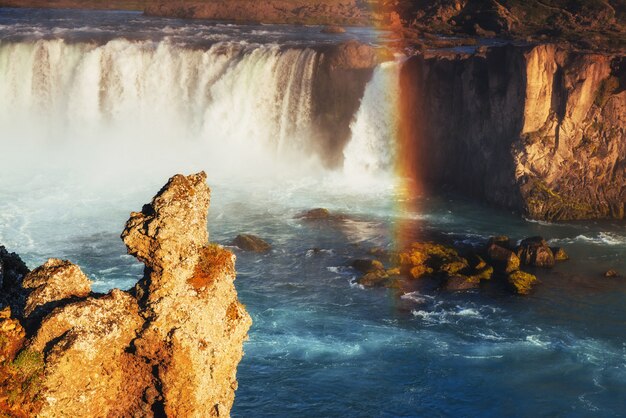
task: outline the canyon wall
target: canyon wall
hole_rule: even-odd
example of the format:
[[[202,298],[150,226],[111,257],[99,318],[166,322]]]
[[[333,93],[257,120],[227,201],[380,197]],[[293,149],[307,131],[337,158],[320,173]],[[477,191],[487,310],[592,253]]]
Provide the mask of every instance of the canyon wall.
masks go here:
[[[404,145],[413,148],[415,174],[431,187],[450,186],[468,195],[498,206],[516,210],[531,218],[550,220],[565,220],[599,218],[623,219],[626,202],[626,71],[624,57],[577,52],[551,45],[534,46],[510,46],[485,49],[475,54],[436,53],[411,57],[404,66],[400,82],[404,93],[403,118],[411,122],[405,133]]]
[[[235,278],[234,255],[220,246],[209,243],[206,222],[210,196],[205,173],[187,176],[175,175],[148,205],[131,215],[122,236],[129,252],[145,263],[145,274],[135,288],[128,292],[115,289],[103,296],[90,292],[91,283],[78,267],[67,261],[52,259],[30,273],[16,255],[0,248],[0,279],[11,300],[0,300],[5,309],[0,311],[0,413],[20,417],[88,416],[93,417],[125,416],[144,417],[158,416],[215,417],[229,416],[237,387],[236,368],[243,355],[243,344],[252,321],[238,298],[233,282]]]

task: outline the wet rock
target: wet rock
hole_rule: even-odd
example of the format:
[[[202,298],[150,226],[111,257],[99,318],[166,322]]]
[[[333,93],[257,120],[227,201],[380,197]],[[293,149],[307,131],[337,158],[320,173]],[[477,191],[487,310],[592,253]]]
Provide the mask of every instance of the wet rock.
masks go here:
[[[480,279],[474,276],[468,276],[460,274],[456,274],[451,276],[446,280],[445,285],[445,290],[450,291],[461,291],[475,289],[480,286]]]
[[[621,277],[620,273],[617,271],[613,269],[609,269],[602,275],[606,278],[616,278]]]
[[[502,236],[498,236],[490,237],[487,244],[487,248],[488,248],[495,244],[500,246],[506,249],[512,250],[513,249],[513,245],[511,245],[511,241],[509,237],[504,235],[500,235]]]
[[[329,219],[331,218],[331,214],[329,210],[325,208],[316,208],[308,211],[299,216],[299,217],[304,219],[311,220]]]
[[[378,51],[373,47],[355,40],[351,40],[338,45],[327,52],[326,57],[328,64],[331,70],[344,69],[370,69],[374,67],[379,63]]]
[[[346,31],[343,27],[336,25],[326,25],[321,31],[321,33],[328,34],[341,34],[346,32]]]
[[[0,307],[10,306],[16,316],[21,317],[23,313],[23,307],[27,292],[22,286],[22,280],[29,272],[29,270],[18,254],[7,251],[4,246],[0,246]]]
[[[541,237],[531,237],[523,240],[517,250],[517,254],[522,264],[530,266],[549,268],[554,267],[555,263],[554,253],[545,240]]]
[[[565,261],[569,260],[569,256],[563,248],[559,247],[552,247],[551,249],[554,256],[555,261],[558,262]]]
[[[386,285],[389,278],[389,275],[383,270],[375,270],[365,274],[357,280],[357,284],[358,283],[366,287],[381,287]]]
[[[514,271],[507,276],[507,280],[511,287],[513,291],[517,294],[522,295],[526,295],[530,293],[534,286],[536,286],[540,281],[532,274],[521,271]]]
[[[506,273],[511,273],[515,271],[519,270],[520,264],[520,259],[514,252],[496,244],[493,244],[488,247],[487,251],[487,255],[490,260],[497,269],[505,272]]]
[[[371,259],[357,259],[352,262],[351,265],[353,268],[363,273],[366,273],[379,270],[384,270],[384,265],[380,261]]]
[[[23,288],[30,290],[25,306],[24,311],[25,316],[30,316],[38,308],[42,310],[41,314],[51,311],[57,302],[72,298],[82,298],[88,296],[91,291],[91,282],[79,267],[66,260],[50,259],[48,261],[28,274],[23,280]]]
[[[233,240],[233,244],[241,249],[246,251],[259,252],[266,252],[271,250],[271,245],[259,237],[254,235],[248,234],[240,234]]]

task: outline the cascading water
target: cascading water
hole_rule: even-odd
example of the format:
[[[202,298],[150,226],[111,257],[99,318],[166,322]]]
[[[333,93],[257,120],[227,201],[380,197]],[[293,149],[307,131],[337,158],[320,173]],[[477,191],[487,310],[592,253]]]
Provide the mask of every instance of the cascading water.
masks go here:
[[[143,153],[151,154],[153,149],[169,150],[168,158],[179,156],[182,161],[197,161],[198,154],[204,154],[202,162],[263,161],[262,154],[284,159],[291,155],[306,156],[312,136],[312,84],[319,53],[307,48],[282,49],[278,45],[251,46],[219,42],[207,49],[185,48],[167,41],[154,42],[144,41],[112,40],[103,45],[67,41],[56,39],[31,42],[0,42],[0,119],[6,136],[20,136],[18,152],[26,147],[59,147],[70,145],[64,152],[80,149],[97,149],[108,156],[109,165],[117,156],[132,153],[135,165],[141,163]]]
[[[239,387],[232,416],[546,416],[621,416],[626,382],[623,324],[625,295],[622,282],[597,276],[607,266],[626,272],[626,237],[623,230],[606,224],[543,225],[459,200],[425,198],[419,214],[403,212],[389,190],[371,187],[370,178],[380,178],[391,172],[397,155],[393,141],[398,129],[399,62],[376,67],[353,117],[349,142],[339,147],[345,162],[333,175],[310,162],[318,137],[315,104],[321,49],[312,48],[352,36],[373,43],[377,34],[350,27],[344,35],[322,35],[317,27],[219,25],[214,22],[155,19],[131,13],[13,10],[0,9],[0,244],[20,254],[31,268],[54,256],[78,263],[100,291],[134,286],[144,267],[127,254],[119,236],[130,209],[140,207],[172,173],[207,170],[212,191],[209,223],[211,240],[228,246],[238,233],[256,233],[274,246],[266,255],[237,251],[237,291],[255,321],[238,372]],[[476,246],[495,234],[552,237],[551,245],[564,245],[573,260],[540,277],[544,282],[537,297],[523,299],[468,293],[413,292],[396,298],[396,289],[360,289],[352,281],[357,273],[348,266],[356,258],[371,258],[370,248],[392,247],[399,223],[424,234],[434,231]],[[346,215],[337,221],[305,222],[297,214],[318,206]],[[353,186],[365,180],[364,191]]]
[[[398,111],[400,94],[399,75],[401,63],[395,61],[382,64],[375,68],[372,79],[366,87],[360,107],[351,126],[352,137],[344,151],[344,172],[353,179],[362,179],[371,176],[376,176],[386,175],[393,172],[396,154],[396,141],[400,116]]]

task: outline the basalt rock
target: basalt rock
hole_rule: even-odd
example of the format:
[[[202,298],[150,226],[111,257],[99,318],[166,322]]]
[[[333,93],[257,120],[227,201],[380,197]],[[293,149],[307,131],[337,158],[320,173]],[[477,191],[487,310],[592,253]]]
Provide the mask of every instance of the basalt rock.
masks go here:
[[[260,253],[269,251],[271,249],[271,245],[259,237],[249,234],[240,234],[233,240],[233,244],[239,248],[246,251],[258,252]]]
[[[430,52],[410,58],[401,70],[401,86],[404,99],[401,106],[402,118],[408,124],[400,133],[409,174],[422,181],[425,188],[451,187],[462,193],[491,204],[516,211],[529,218],[554,221],[599,218],[624,219],[626,204],[626,66],[623,54],[581,52],[554,45],[522,46],[507,45],[470,53]]]
[[[28,297],[17,300],[27,317],[28,335],[8,308],[0,312],[0,413],[15,416],[88,416],[95,417],[124,416],[147,417],[154,416],[221,417],[229,415],[237,385],[236,368],[243,354],[242,346],[252,320],[238,300],[233,282],[235,278],[234,255],[220,246],[209,243],[207,229],[209,193],[204,172],[189,176],[175,175],[143,210],[132,214],[122,235],[129,251],[145,263],[145,276],[131,292],[115,290],[104,296],[90,294],[90,283],[78,267],[68,262],[52,259],[26,276],[22,281],[18,273],[13,279]]]
[[[545,240],[541,237],[533,237],[522,240],[517,250],[517,255],[524,265],[548,268],[554,267],[555,261],[554,253]]]

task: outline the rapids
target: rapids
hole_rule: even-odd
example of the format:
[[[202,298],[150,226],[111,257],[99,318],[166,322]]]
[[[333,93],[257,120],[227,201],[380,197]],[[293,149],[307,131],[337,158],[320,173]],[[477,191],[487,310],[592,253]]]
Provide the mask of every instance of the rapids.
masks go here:
[[[623,225],[610,223],[546,224],[526,220],[445,194],[404,202],[393,169],[397,77],[401,62],[385,64],[375,69],[350,126],[351,139],[341,152],[343,167],[324,168],[323,155],[315,153],[316,127],[311,118],[311,92],[319,53],[313,46],[337,39],[319,34],[319,28],[244,26],[148,18],[132,13],[12,10],[0,9],[0,243],[20,254],[32,269],[49,257],[67,258],[83,267],[99,291],[131,287],[142,274],[142,265],[126,254],[119,235],[130,210],[140,207],[173,172],[207,171],[212,192],[209,226],[211,240],[226,245],[239,233],[255,233],[272,243],[273,251],[262,256],[238,251],[236,288],[255,321],[238,372],[239,386],[232,416],[249,417],[282,416],[520,416],[622,416],[626,407],[625,281],[604,279],[599,274],[611,267],[626,273],[626,231]],[[386,289],[362,289],[353,282],[357,274],[346,265],[372,247],[392,247],[400,237],[428,237],[437,234],[475,246],[494,234],[508,234],[517,238],[540,234],[566,247],[573,260],[550,271],[536,271],[543,284],[528,299],[493,293],[446,294],[427,290],[400,296]],[[338,224],[308,224],[295,216],[312,207],[326,207],[349,217]],[[375,43],[379,32],[355,28],[344,35]]]

